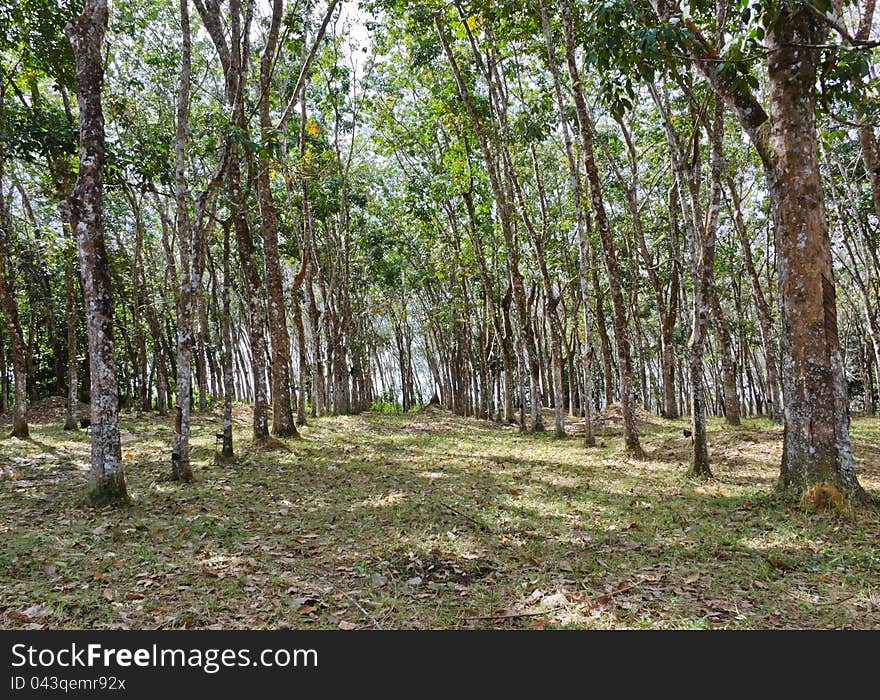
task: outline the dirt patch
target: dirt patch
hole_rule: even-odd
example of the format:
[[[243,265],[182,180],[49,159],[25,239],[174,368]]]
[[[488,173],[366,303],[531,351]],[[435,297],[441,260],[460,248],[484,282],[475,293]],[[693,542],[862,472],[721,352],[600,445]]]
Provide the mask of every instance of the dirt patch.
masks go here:
[[[28,406],[27,417],[29,424],[40,424],[56,422],[63,423],[66,417],[66,409],[67,401],[66,397],[57,396],[43,399]],[[90,416],[90,405],[79,401],[76,416]],[[11,425],[12,419],[11,411],[0,415],[0,425]]]

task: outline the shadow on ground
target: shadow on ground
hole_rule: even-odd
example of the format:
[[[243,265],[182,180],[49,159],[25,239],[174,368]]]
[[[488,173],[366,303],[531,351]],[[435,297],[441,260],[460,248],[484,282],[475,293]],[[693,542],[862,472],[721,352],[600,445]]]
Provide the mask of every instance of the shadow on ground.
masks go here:
[[[437,409],[401,416],[371,414],[313,420],[300,439],[273,451],[252,451],[246,441],[250,421],[243,407],[235,420],[238,461],[225,467],[211,464],[217,414],[198,415],[193,434],[197,482],[188,486],[167,481],[170,423],[154,416],[124,420],[124,454],[135,505],[120,512],[82,508],[89,448],[87,435],[62,431],[60,419],[34,425],[32,441],[0,441],[0,626],[20,628],[295,628],[354,627],[411,628],[505,627],[664,628],[735,627],[880,627],[876,511],[812,514],[773,495],[782,430],[764,421],[748,421],[737,431],[712,422],[710,435],[714,480],[699,483],[684,478],[690,443],[681,433],[683,422],[644,417],[640,424],[647,458],[636,460],[623,456],[612,414],[599,422],[599,447],[585,450],[572,420],[569,439],[521,434],[514,428],[453,416]],[[875,493],[880,487],[880,420],[858,418],[852,427],[862,483]]]

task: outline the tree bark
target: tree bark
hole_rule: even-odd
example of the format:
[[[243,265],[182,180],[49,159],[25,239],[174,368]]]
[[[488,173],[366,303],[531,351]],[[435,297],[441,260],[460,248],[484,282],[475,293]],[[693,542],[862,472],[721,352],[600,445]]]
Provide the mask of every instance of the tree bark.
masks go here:
[[[268,297],[268,316],[271,347],[271,366],[272,432],[277,437],[299,437],[293,416],[290,368],[290,341],[285,310],[283,280],[278,242],[277,210],[274,201],[271,187],[269,150],[273,145],[273,133],[270,115],[270,100],[271,78],[283,9],[283,0],[273,0],[271,21],[265,47],[260,60],[260,83],[259,116],[263,145],[260,152],[257,179],[257,190],[262,223],[266,285]]]
[[[232,416],[232,406],[234,395],[233,349],[231,311],[231,297],[230,232],[231,222],[227,221],[223,227],[223,275],[222,298],[221,327],[221,360],[223,380],[223,416],[222,420],[223,432],[221,455],[223,460],[232,461],[234,457]]]
[[[803,1],[777,7],[766,38],[768,53],[769,115],[741,81],[733,81],[728,71],[717,71],[716,51],[689,19],[685,22],[695,37],[689,48],[692,60],[739,119],[764,164],[774,218],[779,265],[785,431],[779,488],[795,495],[807,495],[812,488],[831,485],[856,502],[867,499],[856,476],[849,432],[848,391],[838,334],[836,298],[824,194],[818,165],[815,86],[822,44],[828,30]],[[675,0],[653,0],[659,18],[669,20],[678,10]]]
[[[612,308],[612,322],[617,350],[625,450],[638,456],[643,453],[639,440],[635,418],[635,410],[632,389],[632,362],[626,322],[626,309],[621,288],[619,268],[615,244],[610,228],[603,198],[603,191],[593,148],[593,124],[587,110],[583,89],[575,58],[575,46],[571,10],[568,0],[561,0],[560,5],[563,22],[565,42],[565,58],[571,80],[572,90],[581,136],[581,142],[587,178],[589,184],[594,218],[603,249],[605,266],[609,279]]]
[[[6,199],[2,192],[2,182],[0,182],[0,217],[2,217],[0,237],[0,297],[0,303],[12,349],[14,393],[12,438],[26,439],[30,436],[27,420],[27,397],[28,373],[27,350],[23,336],[16,297],[15,280],[10,243],[11,239],[9,227],[10,220]]]
[[[76,298],[77,299],[74,267],[76,251],[67,241],[73,237],[69,229],[65,227],[65,279],[66,298],[65,302],[68,362],[68,382],[67,399],[64,430],[76,430],[78,426],[78,356]]]
[[[108,262],[101,222],[104,156],[104,122],[101,101],[103,77],[102,47],[108,19],[106,0],[85,0],[82,14],[69,22],[64,29],[73,48],[76,67],[76,91],[79,108],[80,143],[78,175],[70,203],[72,225],[77,238],[89,341],[91,395],[91,460],[90,481],[92,501],[96,503],[118,503],[129,502],[120,445],[118,415],[118,390],[115,369],[115,355],[113,331],[113,305]]]
[[[191,72],[191,42],[188,0],[179,0],[182,38],[181,71],[177,101],[175,144],[175,187],[176,219],[180,264],[179,292],[177,315],[177,402],[172,457],[172,479],[190,483],[194,479],[189,457],[192,398],[192,362],[191,357],[194,340],[193,321],[197,291],[200,285],[195,261],[197,237],[192,234],[200,222],[193,222],[189,216],[185,173],[187,132],[189,127],[189,103]]]
[[[768,36],[768,46],[771,50],[768,67],[771,130],[769,140],[773,155],[767,175],[774,216],[779,263],[783,342],[782,346],[785,435],[780,483],[784,489],[800,494],[817,484],[832,484],[851,497],[865,497],[856,476],[850,444],[847,386],[838,336],[836,296],[823,188],[819,171],[815,109],[815,82],[821,50],[813,47],[823,42],[827,33],[808,9],[799,3],[791,10],[780,10],[776,31]]]

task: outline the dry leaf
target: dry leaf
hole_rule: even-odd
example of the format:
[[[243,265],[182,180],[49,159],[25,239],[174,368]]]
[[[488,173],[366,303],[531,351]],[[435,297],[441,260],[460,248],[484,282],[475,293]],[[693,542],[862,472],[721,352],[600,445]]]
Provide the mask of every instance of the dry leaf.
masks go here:
[[[548,609],[561,607],[568,603],[568,599],[564,593],[558,592],[542,599],[539,605],[540,608],[545,610]]]
[[[31,621],[39,620],[46,617],[51,611],[50,607],[40,604],[35,604],[26,609],[23,613]]]

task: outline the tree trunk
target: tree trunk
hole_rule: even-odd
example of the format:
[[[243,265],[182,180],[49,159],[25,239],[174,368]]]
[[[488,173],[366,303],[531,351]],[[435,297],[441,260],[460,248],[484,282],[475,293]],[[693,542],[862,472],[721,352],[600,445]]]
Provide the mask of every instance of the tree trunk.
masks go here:
[[[679,298],[681,282],[681,259],[679,223],[680,207],[679,207],[674,187],[669,190],[668,196],[669,208],[669,226],[672,255],[672,267],[669,294],[669,304],[666,322],[662,330],[661,345],[661,368],[664,406],[663,415],[667,418],[677,418],[680,414],[676,400],[675,377],[675,359],[673,342],[675,323],[679,309]]]
[[[741,424],[739,402],[736,385],[736,365],[733,355],[731,335],[727,326],[727,320],[717,293],[717,288],[713,275],[707,290],[716,330],[721,358],[721,366],[723,393],[723,412],[728,425],[737,426]]]
[[[613,362],[610,339],[607,330],[607,325],[603,298],[599,281],[595,257],[591,248],[590,261],[590,266],[596,317],[596,327],[599,333],[603,375],[603,390],[606,407],[614,402],[613,367]]]
[[[257,179],[257,190],[262,223],[266,285],[268,297],[268,316],[271,347],[271,366],[272,432],[277,438],[298,437],[292,407],[290,368],[290,339],[286,320],[282,273],[279,254],[277,212],[271,189],[269,151],[273,144],[273,133],[270,115],[270,93],[272,68],[274,63],[283,6],[282,0],[273,0],[271,21],[265,47],[260,60],[260,88],[259,115],[263,144],[260,152]]]
[[[615,244],[610,228],[603,199],[603,190],[593,148],[593,123],[588,113],[575,57],[575,45],[571,11],[568,0],[561,0],[560,4],[563,21],[565,40],[565,58],[571,80],[573,96],[580,129],[587,179],[589,183],[593,213],[603,250],[605,266],[608,276],[612,307],[612,321],[617,351],[625,450],[638,456],[643,453],[637,432],[632,387],[632,362],[626,322],[626,311],[620,281],[620,274]]]
[[[780,299],[782,322],[782,365],[785,426],[783,453],[779,484],[782,489],[796,495],[807,495],[815,487],[834,487],[853,500],[864,501],[866,497],[856,477],[849,433],[848,391],[838,334],[835,288],[823,188],[818,165],[816,118],[816,81],[820,55],[828,29],[802,1],[774,8],[775,16],[769,17],[766,41],[770,112],[769,116],[742,81],[733,81],[728,71],[716,71],[716,63],[704,59],[717,56],[716,49],[703,39],[689,44],[691,58],[736,115],[764,163],[776,232],[776,248],[779,257]],[[668,20],[678,8],[674,0],[652,0],[660,19]]]
[[[742,215],[742,209],[739,194],[732,177],[728,174],[726,179],[733,217],[734,227],[741,244],[745,266],[751,283],[752,297],[758,312],[758,319],[765,359],[767,388],[766,399],[769,405],[767,412],[774,421],[782,420],[782,403],[779,389],[778,362],[775,342],[772,336],[772,317],[770,307],[765,297],[754,262],[751,245]]]
[[[815,485],[831,484],[851,497],[865,497],[856,477],[850,443],[847,387],[838,335],[836,296],[823,188],[818,161],[815,109],[815,82],[820,53],[819,45],[825,40],[826,30],[806,8],[799,4],[790,11],[780,11],[775,32],[768,35],[770,53],[768,65],[772,160],[767,172],[774,217],[779,264],[783,340],[782,347],[785,435],[780,483],[784,489],[801,495]]]
[[[66,298],[65,303],[67,334],[68,368],[68,386],[64,430],[75,430],[78,426],[78,359],[76,299],[77,299],[73,258],[76,254],[74,249],[67,249],[65,253],[65,282]],[[73,237],[70,231],[66,229],[67,236]]]
[[[198,238],[192,234],[199,225],[198,221],[193,222],[188,214],[187,189],[185,175],[186,144],[189,121],[189,101],[191,70],[191,43],[188,0],[180,0],[180,12],[182,37],[181,72],[177,102],[175,145],[175,184],[176,218],[180,264],[179,292],[177,318],[177,400],[175,426],[172,454],[172,479],[187,482],[193,481],[193,473],[189,458],[190,450],[189,442],[192,404],[192,365],[191,356],[194,339],[193,321],[196,299],[199,287],[198,273],[194,258],[197,253],[194,245]]]
[[[3,250],[0,254],[0,302],[12,348],[14,392],[13,421],[12,437],[23,439],[29,438],[29,430],[27,420],[27,352],[22,334],[15,295],[14,276],[11,259],[7,257],[8,245],[8,230],[3,230]],[[0,200],[0,207],[3,207],[4,229],[8,218],[4,201]]]
[[[104,123],[101,101],[103,74],[102,46],[107,24],[107,0],[85,0],[82,14],[68,23],[65,30],[73,49],[76,65],[76,91],[79,107],[80,145],[78,174],[70,204],[72,225],[77,238],[89,341],[91,417],[91,466],[90,475],[91,497],[94,503],[116,503],[129,502],[120,445],[118,415],[118,390],[115,369],[115,354],[113,332],[113,306],[108,262],[101,221],[104,155]]]
[[[229,462],[234,459],[232,415],[232,407],[234,391],[233,350],[231,311],[231,289],[232,285],[230,263],[230,232],[231,222],[225,222],[223,228],[223,275],[221,325],[222,330],[221,349],[221,360],[223,380],[223,415],[222,422],[223,430],[221,458]]]

